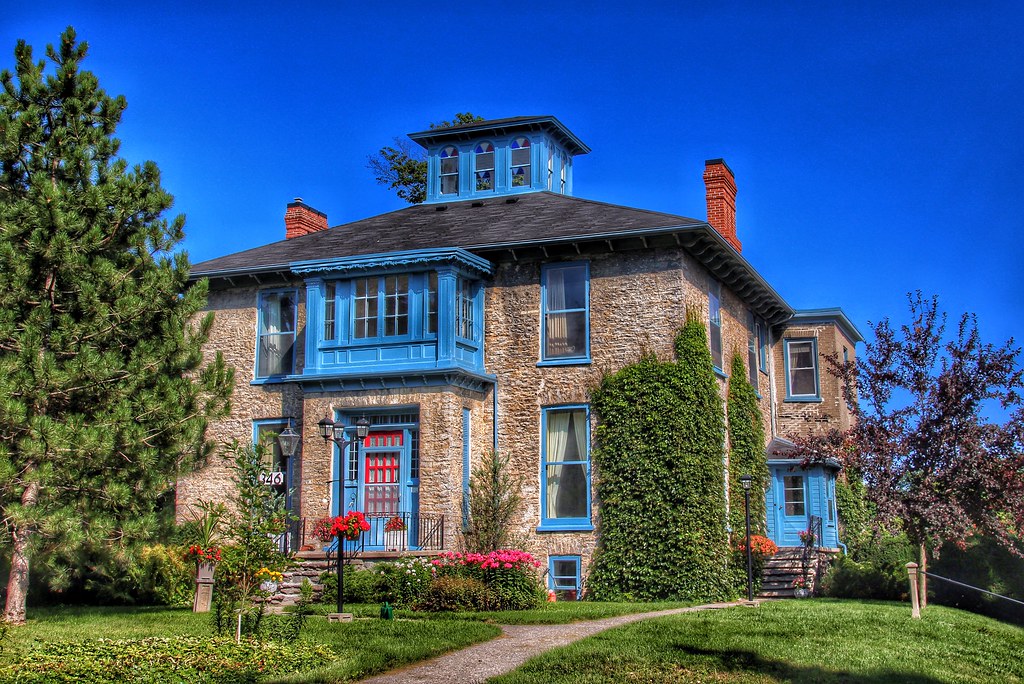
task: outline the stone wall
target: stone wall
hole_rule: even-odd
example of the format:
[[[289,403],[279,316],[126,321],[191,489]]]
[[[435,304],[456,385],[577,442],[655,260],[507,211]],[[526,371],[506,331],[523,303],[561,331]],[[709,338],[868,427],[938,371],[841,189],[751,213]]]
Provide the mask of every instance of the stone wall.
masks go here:
[[[499,263],[485,296],[485,368],[498,378],[493,388],[481,393],[448,386],[334,392],[321,390],[305,392],[295,383],[253,384],[257,317],[257,287],[211,292],[210,309],[217,312],[209,350],[220,350],[236,371],[232,416],[210,425],[210,436],[222,442],[251,440],[254,420],[294,416],[304,440],[294,472],[296,514],[310,520],[329,514],[331,481],[336,478],[334,448],[319,437],[317,422],[339,410],[352,413],[385,409],[418,414],[420,427],[420,513],[445,516],[448,549],[457,546],[463,493],[462,409],[471,410],[471,457],[474,465],[493,447],[496,398],[498,451],[511,455],[515,473],[523,480],[523,503],[517,523],[528,549],[543,560],[549,555],[580,555],[584,576],[596,544],[596,532],[536,532],[541,520],[541,418],[544,407],[586,403],[604,373],[615,371],[649,353],[663,359],[673,358],[674,337],[685,321],[688,308],[707,321],[710,274],[681,248],[617,253],[590,257],[591,363],[539,367],[541,336],[541,262]],[[766,436],[827,424],[844,425],[850,418],[838,398],[815,404],[791,405],[783,401],[785,382],[781,338],[772,345],[769,368],[756,374]],[[179,518],[186,517],[187,506],[199,500],[223,500],[231,495],[226,464],[215,456],[204,469],[178,483]],[[747,362],[749,307],[723,285],[721,299],[724,371],[728,372],[735,352]],[[816,336],[821,355],[855,348],[833,325],[786,329],[785,336]],[[299,332],[296,337],[296,371],[301,372],[304,347],[304,287],[295,283],[299,306]],[[822,396],[838,397],[838,387],[822,374]],[[729,380],[724,374],[717,379],[724,403]],[[598,523],[597,501],[590,516]]]
[[[830,370],[826,359],[833,356],[841,362],[845,348],[851,361],[855,360],[856,346],[834,323],[809,323],[786,327],[773,349],[775,360],[775,381],[779,389],[777,396],[778,435],[789,438],[820,433],[833,428],[844,431],[852,425],[853,417],[843,398],[841,382]],[[815,402],[797,401],[786,401],[785,350],[783,339],[812,338],[817,340],[817,359],[821,401]]]

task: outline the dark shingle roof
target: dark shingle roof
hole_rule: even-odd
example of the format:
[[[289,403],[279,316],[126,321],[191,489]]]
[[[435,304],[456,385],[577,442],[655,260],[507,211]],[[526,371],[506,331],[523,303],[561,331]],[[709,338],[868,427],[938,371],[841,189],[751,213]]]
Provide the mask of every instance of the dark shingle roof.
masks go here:
[[[236,276],[254,279],[258,284],[292,279],[289,263],[416,250],[462,248],[495,262],[511,259],[567,257],[636,249],[683,247],[773,326],[792,317],[793,310],[730,244],[705,222],[680,216],[626,207],[544,192],[536,192],[481,201],[467,200],[445,204],[422,204],[195,264],[192,269],[192,278],[210,277],[214,287],[231,287],[237,284]]]
[[[502,197],[482,201],[462,201],[445,204],[421,204],[331,228],[324,231],[274,243],[195,264],[191,273],[196,277],[235,271],[270,270],[284,268],[291,262],[408,250],[459,247],[475,252],[502,247],[527,246],[542,242],[586,238],[662,228],[706,225],[701,221],[674,215],[630,208],[544,192],[517,195],[513,203]]]

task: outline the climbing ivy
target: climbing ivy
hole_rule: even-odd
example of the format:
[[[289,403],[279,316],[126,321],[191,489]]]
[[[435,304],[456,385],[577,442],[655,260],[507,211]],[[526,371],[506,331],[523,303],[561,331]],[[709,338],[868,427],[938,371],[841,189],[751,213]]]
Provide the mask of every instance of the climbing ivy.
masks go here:
[[[765,493],[769,475],[766,456],[764,428],[755,390],[748,380],[748,375],[741,354],[733,354],[727,401],[728,429],[730,447],[729,474],[730,525],[734,535],[744,535],[745,529],[744,493],[739,477],[747,473],[753,477],[750,493],[750,517],[752,534],[765,534]]]
[[[700,317],[688,312],[687,322],[675,341],[677,362],[665,362],[649,356],[606,377],[590,397],[598,419],[593,460],[596,472],[596,494],[601,503],[599,544],[588,580],[589,595],[598,600],[718,599],[733,595],[728,576],[729,547],[725,527],[725,501],[722,480],[725,428],[723,408],[712,366],[705,329]]]

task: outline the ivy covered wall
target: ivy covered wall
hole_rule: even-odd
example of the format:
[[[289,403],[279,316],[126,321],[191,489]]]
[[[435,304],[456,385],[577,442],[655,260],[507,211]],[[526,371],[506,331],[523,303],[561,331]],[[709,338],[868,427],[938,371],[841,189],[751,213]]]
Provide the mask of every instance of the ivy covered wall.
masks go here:
[[[728,570],[730,554],[726,528],[726,507],[723,480],[725,417],[712,365],[704,322],[692,313],[676,339],[676,362],[665,362],[649,356],[604,378],[591,399],[598,418],[593,459],[596,475],[595,491],[600,502],[599,541],[588,580],[588,593],[598,600],[715,600],[735,595]]]
[[[769,473],[766,456],[764,426],[758,406],[756,392],[748,380],[748,374],[741,355],[735,353],[732,360],[727,401],[728,431],[730,448],[729,475],[730,524],[735,539],[739,540],[745,532],[744,492],[739,478],[746,473],[753,477],[750,492],[750,509],[751,533],[764,535],[766,531],[766,505],[765,494],[768,484]]]

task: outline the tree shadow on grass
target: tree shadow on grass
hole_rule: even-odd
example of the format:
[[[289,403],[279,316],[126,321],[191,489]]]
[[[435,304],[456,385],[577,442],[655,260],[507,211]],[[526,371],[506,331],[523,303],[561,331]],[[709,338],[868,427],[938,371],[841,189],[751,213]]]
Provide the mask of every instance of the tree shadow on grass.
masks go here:
[[[765,658],[751,651],[702,649],[688,646],[677,646],[674,650],[686,655],[686,660],[693,659],[699,662],[711,665],[721,672],[729,672],[753,674],[763,674],[782,681],[803,682],[842,682],[846,684],[877,684],[888,683],[913,684],[938,684],[943,681],[926,675],[891,670],[865,674],[814,666],[803,666],[784,661]]]

